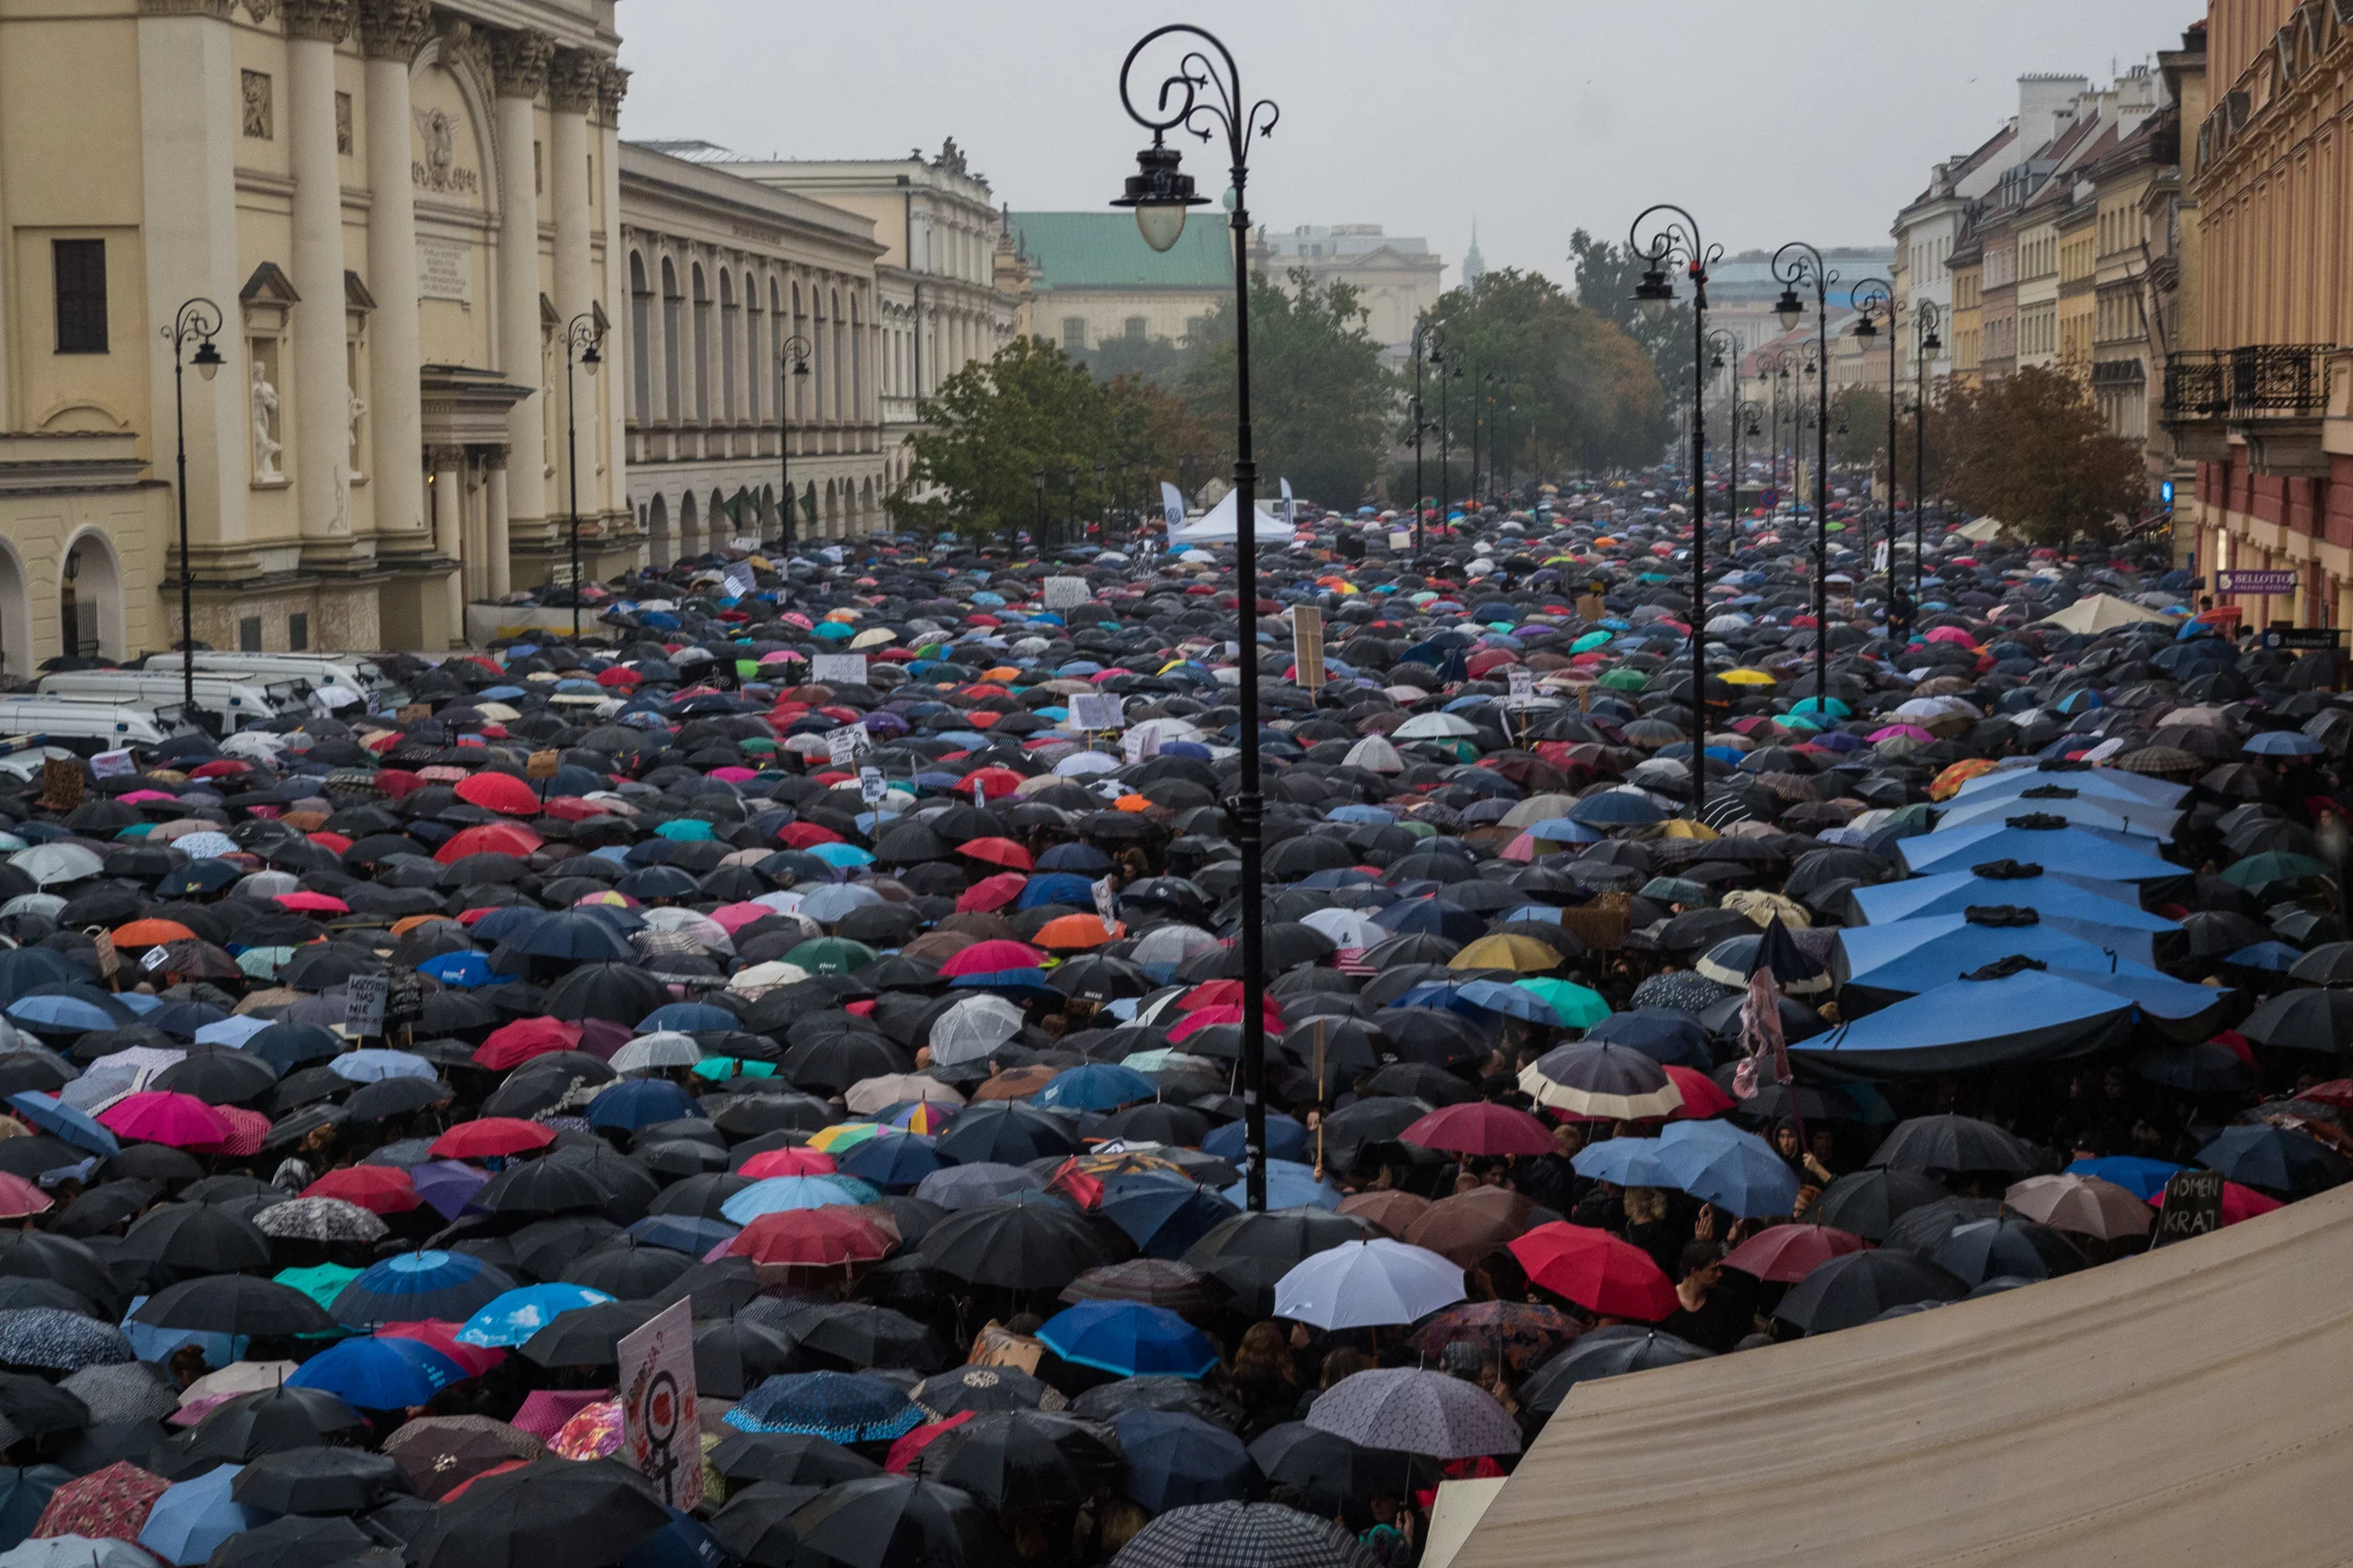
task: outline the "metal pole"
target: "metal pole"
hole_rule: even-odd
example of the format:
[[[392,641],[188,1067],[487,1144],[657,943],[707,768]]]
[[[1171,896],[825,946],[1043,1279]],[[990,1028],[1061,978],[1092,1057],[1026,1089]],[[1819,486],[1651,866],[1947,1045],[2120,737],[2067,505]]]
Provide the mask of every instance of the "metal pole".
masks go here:
[[[1829,721],[1828,664],[1829,660],[1827,560],[1827,504],[1829,489],[1827,456],[1828,423],[1827,419],[1829,369],[1827,322],[1827,285],[1818,275],[1818,337],[1821,363],[1818,378],[1817,419],[1817,465],[1815,472],[1818,600],[1817,699],[1825,726]]]
[[[180,594],[182,616],[181,658],[184,679],[184,705],[188,714],[194,713],[194,644],[192,620],[192,581],[187,498],[187,466],[185,432],[184,373],[181,342],[174,334],[174,374],[178,540],[180,557]]]
[[[567,488],[569,494],[569,552],[572,597],[572,638],[576,645],[581,636],[581,581],[579,550],[579,522],[576,479],[576,378],[575,374],[573,333],[566,331],[567,410]]]
[[[1455,373],[1442,366],[1439,377],[1441,397],[1441,416],[1440,423],[1441,447],[1441,480],[1438,509],[1443,521],[1451,492],[1451,427],[1450,381]]]
[[[1423,384],[1423,352],[1418,331],[1413,348],[1415,357],[1416,383],[1414,400],[1415,476],[1414,484],[1414,549],[1418,559],[1424,548],[1424,516],[1423,437],[1426,426]]]

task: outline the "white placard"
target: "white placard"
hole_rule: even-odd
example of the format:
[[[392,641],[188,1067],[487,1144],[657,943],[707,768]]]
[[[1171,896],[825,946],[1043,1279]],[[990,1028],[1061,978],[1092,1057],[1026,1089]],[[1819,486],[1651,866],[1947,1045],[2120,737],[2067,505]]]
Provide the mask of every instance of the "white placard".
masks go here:
[[[879,805],[885,798],[888,792],[887,781],[879,768],[872,766],[862,766],[859,772],[860,798],[869,806]]]
[[[871,736],[862,721],[829,730],[824,735],[830,763],[837,767],[849,766],[860,752],[871,749]]]
[[[1159,754],[1161,743],[1160,732],[1155,725],[1147,724],[1138,728],[1127,730],[1123,735],[1122,745],[1124,759],[1130,763],[1144,761]]]
[[[1092,595],[1090,586],[1084,578],[1063,575],[1045,578],[1042,584],[1042,598],[1047,609],[1064,609],[1088,601]]]
[[[740,599],[749,595],[757,584],[754,574],[747,564],[738,563],[723,574],[723,583],[732,596]]]
[[[1069,708],[1072,726],[1085,731],[1110,731],[1124,729],[1124,699],[1114,694],[1089,693],[1071,696]]]
[[[1516,702],[1523,702],[1533,699],[1535,692],[1535,676],[1532,670],[1523,668],[1514,668],[1507,671],[1510,698]]]
[[[624,1434],[622,1458],[650,1481],[666,1507],[690,1511],[702,1501],[703,1480],[701,1430],[691,1300],[680,1300],[617,1344]]]
[[[1410,531],[1391,531],[1388,535],[1388,547],[1394,552],[1409,552],[1412,549],[1413,535]]]
[[[827,684],[865,684],[868,678],[868,663],[866,656],[860,654],[818,654],[811,659],[811,678],[813,681]]]
[[[389,989],[388,977],[382,975],[355,974],[346,981],[347,996],[345,1027],[351,1033],[363,1037],[381,1033]]]
[[[1112,877],[1107,875],[1092,883],[1092,889],[1095,907],[1102,921],[1107,928],[1115,923],[1115,891]]]
[[[730,540],[730,548],[748,554],[758,552],[761,547],[761,541],[754,536],[735,536]]]
[[[453,300],[466,306],[471,303],[472,248],[466,241],[427,236],[417,237],[417,290],[420,299]]]
[[[127,749],[99,752],[90,759],[93,775],[98,778],[129,775],[136,771],[131,752]]]
[[[140,963],[141,969],[151,973],[161,970],[168,960],[164,947],[158,945],[149,949],[142,957]]]

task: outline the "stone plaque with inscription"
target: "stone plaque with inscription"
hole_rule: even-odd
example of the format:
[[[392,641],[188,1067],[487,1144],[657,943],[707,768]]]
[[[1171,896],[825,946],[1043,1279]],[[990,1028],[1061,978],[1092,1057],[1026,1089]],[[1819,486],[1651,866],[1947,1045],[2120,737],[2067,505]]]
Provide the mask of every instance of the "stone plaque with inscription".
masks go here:
[[[419,236],[417,241],[418,292],[421,299],[452,300],[470,306],[471,280],[471,247],[465,242],[435,237]]]

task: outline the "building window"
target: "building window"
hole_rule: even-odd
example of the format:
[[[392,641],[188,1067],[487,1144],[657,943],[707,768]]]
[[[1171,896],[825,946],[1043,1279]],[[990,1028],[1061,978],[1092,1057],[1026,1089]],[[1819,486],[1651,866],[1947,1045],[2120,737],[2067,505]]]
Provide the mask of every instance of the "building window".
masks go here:
[[[262,622],[259,616],[239,618],[238,624],[238,651],[251,653],[262,651]]]
[[[52,241],[55,280],[56,337],[58,353],[105,353],[109,352],[105,245],[103,239],[57,239]]]
[[[1198,340],[1204,330],[1207,318],[1201,316],[1187,317],[1185,327],[1186,336],[1188,344]]]
[[[242,130],[245,138],[267,141],[274,139],[274,120],[271,78],[266,73],[244,69],[241,73],[242,93]]]
[[[1140,344],[1147,340],[1148,323],[1146,317],[1132,316],[1124,319],[1124,327],[1125,339],[1131,343]]]
[[[1061,346],[1067,351],[1083,351],[1086,346],[1086,318],[1074,316],[1064,318],[1061,324]]]
[[[308,647],[308,617],[305,612],[290,613],[288,623],[288,650],[294,652],[305,651]]]

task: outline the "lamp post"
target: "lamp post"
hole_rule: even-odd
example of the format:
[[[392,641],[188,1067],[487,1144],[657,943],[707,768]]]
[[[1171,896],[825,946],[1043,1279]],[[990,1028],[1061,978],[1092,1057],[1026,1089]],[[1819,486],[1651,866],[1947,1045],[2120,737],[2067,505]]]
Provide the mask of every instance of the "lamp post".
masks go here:
[[[1691,411],[1691,510],[1693,517],[1691,658],[1693,820],[1699,820],[1705,803],[1705,498],[1704,404],[1709,342],[1706,326],[1708,267],[1722,252],[1706,247],[1695,220],[1683,209],[1671,204],[1656,204],[1641,214],[1629,229],[1629,249],[1646,264],[1632,298],[1646,320],[1662,320],[1676,297],[1666,270],[1671,265],[1682,267],[1693,286],[1694,381]],[[1649,239],[1643,238],[1645,225],[1651,225]]]
[[[1430,339],[1426,353],[1429,363],[1436,363],[1438,353],[1434,332],[1428,331],[1426,323],[1417,322],[1411,348],[1415,369],[1415,388],[1411,397],[1415,458],[1414,483],[1414,550],[1418,560],[1424,549],[1424,516],[1423,437],[1430,423],[1426,418],[1423,386],[1425,355],[1424,338]]]
[[[1705,339],[1710,352],[1707,369],[1712,373],[1731,368],[1731,397],[1727,405],[1727,431],[1730,462],[1729,497],[1726,509],[1727,519],[1736,518],[1739,510],[1738,498],[1741,478],[1739,456],[1740,383],[1740,342],[1731,331],[1720,329],[1708,331]]]
[[[1441,412],[1438,426],[1440,436],[1440,490],[1438,508],[1442,521],[1446,514],[1445,510],[1451,503],[1451,421],[1450,391],[1451,380],[1461,378],[1461,369],[1441,358],[1441,348],[1434,343],[1430,354],[1430,363],[1440,366],[1437,375],[1440,389]]]
[[[1928,360],[1944,348],[1938,332],[1942,314],[1933,300],[1922,300],[1915,310],[1915,326],[1917,341],[1915,351],[1915,481],[1913,510],[1915,552],[1911,616],[1916,620],[1923,582],[1923,512],[1925,499],[1925,431]],[[1907,620],[1905,633],[1908,637],[1912,627]],[[1891,471],[1894,457],[1891,450]]]
[[[1892,282],[1873,276],[1861,280],[1852,288],[1850,298],[1860,315],[1853,334],[1867,346],[1880,332],[1882,317],[1885,321],[1889,370],[1887,438],[1886,453],[1889,468],[1886,497],[1888,563],[1887,574],[1891,592],[1894,581],[1894,553],[1897,525],[1895,459],[1898,334],[1896,331],[1897,307]],[[1872,560],[1869,535],[1865,531],[1865,570],[1868,574]],[[1915,511],[1918,503],[1916,493],[1914,499]]]
[[[1045,525],[1046,471],[1041,466],[1033,468],[1031,475],[1035,498],[1032,548],[1038,550],[1041,556]]]
[[[1081,531],[1079,510],[1079,467],[1074,461],[1067,464],[1066,478],[1069,498],[1069,510],[1066,528],[1060,542],[1065,548],[1077,539]]]
[[[1826,268],[1819,250],[1803,241],[1790,241],[1775,253],[1771,266],[1773,278],[1783,285],[1775,310],[1785,331],[1794,331],[1805,310],[1797,289],[1800,284],[1810,284],[1815,297],[1817,332],[1814,345],[1818,367],[1816,427],[1815,511],[1816,515],[1817,698],[1821,718],[1829,720],[1828,665],[1827,507],[1829,490],[1827,457],[1829,357],[1827,298],[1830,286],[1838,279],[1835,271]]]
[[[188,715],[195,713],[194,667],[195,644],[192,618],[193,579],[190,552],[187,493],[187,462],[185,426],[184,363],[193,363],[204,382],[212,383],[224,363],[214,340],[224,321],[219,306],[201,296],[182,304],[172,325],[163,331],[174,351],[179,577],[182,617],[181,651],[185,703]],[[195,353],[184,361],[184,353],[192,340],[195,344]]]
[[[1164,143],[1166,132],[1181,127],[1207,142],[1221,132],[1229,162],[1231,255],[1234,280],[1238,390],[1235,458],[1240,781],[1233,808],[1240,861],[1241,1039],[1248,1207],[1257,1213],[1266,1208],[1263,892],[1255,564],[1255,473],[1250,378],[1248,153],[1251,137],[1270,134],[1281,112],[1271,100],[1244,98],[1235,60],[1221,41],[1198,26],[1174,23],[1150,31],[1131,49],[1120,71],[1120,92],[1128,114],[1154,135],[1115,205],[1133,207],[1145,239],[1157,251],[1168,251],[1180,237],[1187,207],[1206,201],[1179,170],[1180,153]],[[1172,36],[1183,39],[1181,58],[1149,100],[1153,112],[1139,109],[1128,80],[1140,54],[1154,42]]]
[[[781,500],[780,553],[790,553],[793,517],[796,502],[789,477],[789,421],[796,380],[805,380],[810,374],[808,360],[813,347],[806,338],[795,333],[778,345],[779,397],[778,407]]]
[[[567,395],[567,488],[569,502],[569,551],[573,608],[572,637],[576,644],[581,635],[580,619],[582,591],[579,543],[580,523],[577,489],[576,438],[576,381],[573,373],[575,363],[593,379],[601,364],[600,344],[603,332],[592,312],[583,312],[569,322],[565,334]]]
[[[1099,510],[1099,539],[1106,548],[1110,542],[1112,501],[1108,485],[1108,470],[1106,463],[1098,462],[1093,468]]]

